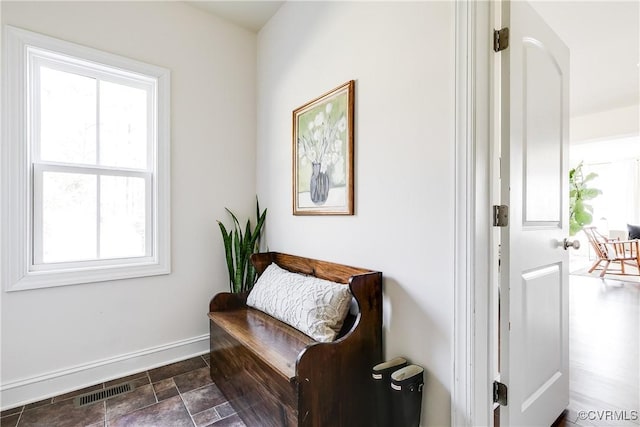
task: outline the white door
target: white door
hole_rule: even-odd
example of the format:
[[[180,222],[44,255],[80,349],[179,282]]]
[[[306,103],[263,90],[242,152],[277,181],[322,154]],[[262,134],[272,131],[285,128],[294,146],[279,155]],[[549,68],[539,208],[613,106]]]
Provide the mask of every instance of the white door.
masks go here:
[[[509,48],[501,52],[502,94],[502,200],[509,208],[509,226],[501,231],[502,265],[500,285],[501,317],[500,373],[502,382],[508,386],[508,405],[501,408],[500,426],[550,426],[569,404],[568,345],[568,251],[563,248],[563,239],[569,236],[568,219],[569,50],[526,1],[503,1],[503,20],[510,29]]]

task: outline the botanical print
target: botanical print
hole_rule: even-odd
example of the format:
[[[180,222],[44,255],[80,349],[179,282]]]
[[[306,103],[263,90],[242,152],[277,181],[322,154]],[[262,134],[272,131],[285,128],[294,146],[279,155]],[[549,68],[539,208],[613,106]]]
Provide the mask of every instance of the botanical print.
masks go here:
[[[294,178],[295,184],[294,199],[294,213],[299,214],[311,213],[352,214],[351,176],[352,130],[350,124],[352,116],[352,81],[325,95],[294,111],[294,147],[295,153]]]

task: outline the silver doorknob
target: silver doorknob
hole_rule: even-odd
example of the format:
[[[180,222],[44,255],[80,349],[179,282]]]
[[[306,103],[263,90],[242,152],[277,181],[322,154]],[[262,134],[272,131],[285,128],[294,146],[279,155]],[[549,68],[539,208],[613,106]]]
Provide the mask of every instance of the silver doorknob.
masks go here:
[[[576,250],[580,248],[580,243],[578,240],[570,241],[566,238],[563,241],[563,246],[564,250],[568,250],[570,248],[576,249]]]

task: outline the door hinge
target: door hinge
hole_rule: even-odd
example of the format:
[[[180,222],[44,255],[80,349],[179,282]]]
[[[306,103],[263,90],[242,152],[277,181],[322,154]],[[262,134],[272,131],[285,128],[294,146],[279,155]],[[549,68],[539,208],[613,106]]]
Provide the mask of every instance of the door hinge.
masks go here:
[[[509,44],[509,29],[510,28],[506,27],[499,30],[494,30],[493,37],[493,48],[495,52],[499,52],[508,48]]]
[[[493,226],[500,227],[504,227],[508,226],[508,221],[509,217],[508,210],[508,206],[504,205],[493,205]]]
[[[502,406],[507,406],[508,396],[508,391],[506,385],[497,381],[493,381],[493,402],[498,404]]]

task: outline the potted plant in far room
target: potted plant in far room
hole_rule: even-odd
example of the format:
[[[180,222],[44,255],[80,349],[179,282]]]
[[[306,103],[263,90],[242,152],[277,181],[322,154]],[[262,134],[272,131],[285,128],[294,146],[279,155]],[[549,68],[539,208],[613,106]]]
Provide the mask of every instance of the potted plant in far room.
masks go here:
[[[603,192],[598,189],[589,187],[588,183],[599,175],[595,173],[590,173],[584,176],[582,170],[584,162],[580,162],[577,166],[569,171],[570,201],[570,206],[569,210],[570,216],[570,235],[572,236],[578,233],[585,226],[591,224],[593,217],[593,207],[589,204],[584,202],[593,199]]]
[[[256,272],[250,261],[251,255],[259,250],[261,233],[266,219],[267,209],[261,212],[257,198],[256,201],[256,224],[253,229],[249,218],[244,228],[244,232],[235,214],[227,208],[225,208],[231,216],[233,220],[233,228],[228,231],[222,222],[217,221],[222,234],[229,277],[230,290],[232,293],[249,292],[255,283],[256,277]]]

